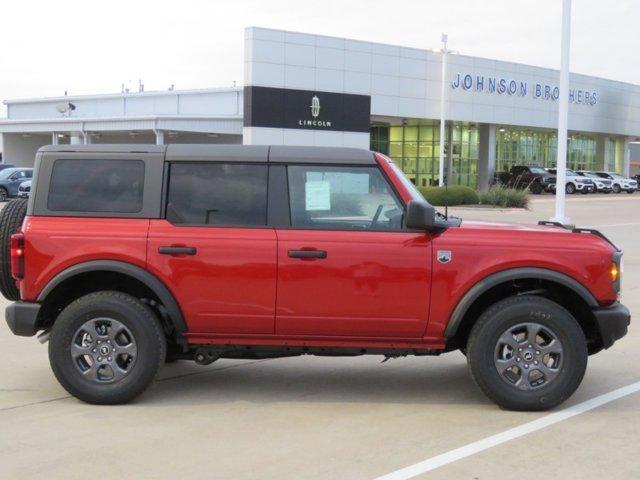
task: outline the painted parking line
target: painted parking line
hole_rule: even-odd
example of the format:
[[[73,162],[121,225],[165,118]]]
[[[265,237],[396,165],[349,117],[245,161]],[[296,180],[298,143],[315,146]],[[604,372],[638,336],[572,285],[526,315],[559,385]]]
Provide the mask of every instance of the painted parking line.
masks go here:
[[[415,464],[376,478],[375,480],[407,480],[491,448],[537,431],[604,405],[611,402],[640,391],[640,381],[634,383],[556,412],[546,415],[538,419],[485,438],[442,454],[430,458]]]

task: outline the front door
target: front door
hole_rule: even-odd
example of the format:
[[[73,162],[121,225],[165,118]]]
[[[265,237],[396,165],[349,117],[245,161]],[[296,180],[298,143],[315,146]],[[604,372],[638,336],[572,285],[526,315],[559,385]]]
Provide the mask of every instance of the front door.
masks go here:
[[[384,337],[407,338],[422,337],[427,324],[430,290],[430,237],[425,232],[413,232],[403,229],[403,207],[378,167],[289,165],[287,171],[291,219],[291,228],[277,230],[278,242],[278,287],[276,321],[276,333],[280,335],[331,336],[366,338]]]
[[[190,333],[233,334],[274,334],[277,257],[276,235],[274,229],[266,227],[267,186],[268,168],[266,164],[219,163],[209,162],[175,162],[170,165],[165,219],[151,220],[148,245],[148,266],[170,289],[181,307]]]

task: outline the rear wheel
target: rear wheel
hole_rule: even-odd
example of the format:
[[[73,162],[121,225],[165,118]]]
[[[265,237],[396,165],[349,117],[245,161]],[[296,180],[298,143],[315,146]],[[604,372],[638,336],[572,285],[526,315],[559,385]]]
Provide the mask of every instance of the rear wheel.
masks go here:
[[[27,204],[27,200],[21,199],[15,199],[6,204],[0,213],[0,293],[9,300],[15,301],[20,299],[20,294],[15,281],[11,274],[11,269],[10,246],[11,236],[19,230],[22,224],[26,214]]]
[[[149,307],[134,297],[120,292],[102,291],[83,296],[70,304],[61,312],[54,324],[49,345],[49,356],[51,367],[59,382],[70,394],[86,402],[98,404],[116,404],[128,402],[143,392],[154,379],[166,356],[166,341],[160,322]]]
[[[545,298],[529,295],[524,295],[499,301],[484,312],[473,327],[467,345],[467,358],[472,377],[485,394],[503,408],[514,410],[547,410],[561,403],[572,395],[582,381],[587,365],[587,344],[583,331],[569,312],[560,305]]]
[[[628,194],[632,194],[636,191],[634,189],[630,189],[628,190],[627,191]]]
[[[8,192],[4,187],[0,187],[0,202],[4,202],[8,200],[9,197]]]

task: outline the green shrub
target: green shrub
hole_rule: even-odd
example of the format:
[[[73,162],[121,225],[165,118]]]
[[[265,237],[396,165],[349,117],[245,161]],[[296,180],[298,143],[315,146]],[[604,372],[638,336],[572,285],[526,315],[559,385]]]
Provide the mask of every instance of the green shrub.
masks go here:
[[[481,204],[498,206],[506,208],[528,208],[529,200],[529,195],[527,191],[512,188],[508,188],[501,185],[496,185],[491,187],[488,191],[480,193],[479,197],[479,201]]]
[[[479,200],[478,193],[473,189],[469,187],[460,185],[453,185],[448,187],[421,187],[420,190],[427,201],[434,206],[443,206],[447,203],[449,206],[460,205],[478,204]]]

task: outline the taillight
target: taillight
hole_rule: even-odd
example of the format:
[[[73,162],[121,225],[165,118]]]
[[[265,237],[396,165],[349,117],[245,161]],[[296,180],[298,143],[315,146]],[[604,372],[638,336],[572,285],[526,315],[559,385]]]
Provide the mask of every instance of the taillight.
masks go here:
[[[24,275],[24,235],[21,233],[16,233],[11,236],[10,248],[11,266],[11,273],[13,278],[17,280],[22,279]]]

